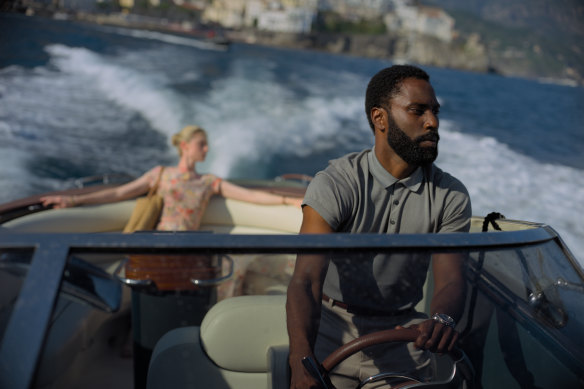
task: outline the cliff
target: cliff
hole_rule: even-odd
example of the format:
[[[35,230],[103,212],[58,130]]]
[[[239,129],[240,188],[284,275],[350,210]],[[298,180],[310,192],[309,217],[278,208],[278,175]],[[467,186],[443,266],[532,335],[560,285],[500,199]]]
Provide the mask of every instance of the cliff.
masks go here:
[[[584,86],[584,64],[577,60],[582,56],[578,50],[575,55],[570,55],[571,49],[560,51],[562,44],[567,45],[567,42],[551,44],[544,41],[531,41],[525,37],[525,30],[505,30],[505,36],[500,35],[494,38],[485,37],[480,31],[461,34],[449,44],[431,36],[411,33],[370,35],[319,33],[305,35],[248,30],[229,31],[225,34],[230,40],[262,45],[326,51],[332,53],[375,58],[382,58],[397,62],[408,62],[426,65],[470,71],[495,73],[507,76],[519,77],[575,86]]]
[[[515,0],[511,2],[504,0],[424,0],[422,2],[444,8],[455,20],[455,27],[460,35],[477,34],[485,46],[492,66],[505,75],[542,79],[574,85],[584,85],[584,51],[581,43],[584,36],[584,2],[580,0]]]
[[[492,67],[485,47],[479,40],[477,36],[473,35],[466,39],[457,39],[449,44],[433,37],[416,34],[394,34],[372,35],[340,34],[328,34],[324,33],[303,35],[284,33],[265,32],[253,30],[229,31],[226,36],[231,40],[254,44],[303,49],[326,51],[331,53],[365,57],[389,59],[396,62],[410,62],[418,64],[480,72],[494,72],[498,71]]]

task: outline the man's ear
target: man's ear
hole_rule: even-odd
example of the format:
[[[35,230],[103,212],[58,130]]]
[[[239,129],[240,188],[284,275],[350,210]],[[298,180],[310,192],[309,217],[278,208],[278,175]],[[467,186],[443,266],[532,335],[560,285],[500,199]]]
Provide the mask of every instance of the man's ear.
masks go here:
[[[378,107],[373,107],[371,110],[371,119],[376,131],[385,132],[386,128],[386,124],[387,112],[384,108]]]

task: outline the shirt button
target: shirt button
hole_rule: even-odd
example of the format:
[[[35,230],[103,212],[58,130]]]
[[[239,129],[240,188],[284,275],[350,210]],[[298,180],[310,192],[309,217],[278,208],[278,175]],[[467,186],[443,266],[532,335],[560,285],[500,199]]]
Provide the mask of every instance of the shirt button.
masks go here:
[[[390,224],[395,225],[396,224],[395,220],[391,219],[393,220],[390,220]]]
[[[396,205],[400,204],[399,203],[399,200],[394,200],[393,204]]]

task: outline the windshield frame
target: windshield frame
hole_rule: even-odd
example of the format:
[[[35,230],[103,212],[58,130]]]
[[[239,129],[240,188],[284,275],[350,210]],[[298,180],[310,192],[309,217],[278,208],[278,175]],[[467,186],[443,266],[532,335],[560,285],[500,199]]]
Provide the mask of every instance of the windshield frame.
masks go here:
[[[7,377],[7,371],[13,379],[9,384],[14,388],[27,388],[31,385],[48,331],[52,311],[56,303],[68,258],[77,253],[90,251],[105,254],[150,253],[182,253],[195,251],[214,250],[234,253],[261,252],[278,253],[327,252],[340,250],[344,253],[391,249],[408,251],[413,249],[432,250],[437,252],[464,249],[483,250],[498,248],[534,245],[554,240],[562,249],[567,258],[583,279],[582,269],[554,229],[548,226],[530,224],[528,229],[487,233],[409,234],[389,235],[377,234],[275,235],[236,235],[201,232],[143,232],[132,234],[110,233],[78,234],[30,234],[0,233],[0,249],[33,249],[34,253],[28,272],[3,337],[0,347],[0,377]],[[38,290],[47,291],[39,295]]]

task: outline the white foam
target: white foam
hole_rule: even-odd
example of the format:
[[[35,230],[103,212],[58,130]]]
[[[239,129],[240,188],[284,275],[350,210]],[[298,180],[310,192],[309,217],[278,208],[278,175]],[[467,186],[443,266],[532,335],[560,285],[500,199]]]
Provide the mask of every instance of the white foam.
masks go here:
[[[370,144],[373,138],[370,132],[364,126],[362,97],[345,94],[337,94],[328,88],[318,86],[305,80],[298,79],[295,86],[305,88],[309,93],[308,97],[300,99],[287,87],[272,81],[274,77],[270,62],[263,63],[239,61],[233,65],[230,76],[214,83],[206,101],[193,101],[191,108],[193,115],[210,133],[211,152],[206,166],[217,175],[229,176],[231,171],[241,160],[260,161],[268,164],[274,155],[287,155],[301,157],[306,157],[323,150],[348,150]],[[250,67],[253,67],[253,76],[249,77]],[[361,139],[359,143],[355,145],[355,139]]]
[[[448,129],[456,127],[453,123],[442,120],[440,154],[437,164],[444,169],[463,181],[470,193],[473,206],[473,214],[486,216],[489,212],[498,211],[510,219],[526,220],[548,224],[560,234],[576,257],[582,262],[584,249],[584,223],[581,216],[584,212],[584,171],[573,168],[559,165],[543,163],[516,152],[493,138],[467,135]]]
[[[52,62],[62,71],[68,74],[75,74],[83,76],[87,88],[100,90],[106,96],[121,106],[137,111],[142,115],[157,129],[168,135],[180,128],[181,118],[181,111],[177,107],[177,98],[167,86],[168,81],[162,73],[150,74],[145,74],[128,67],[124,67],[106,59],[95,53],[83,48],[73,48],[61,45],[52,45],[45,48],[52,56]]]

